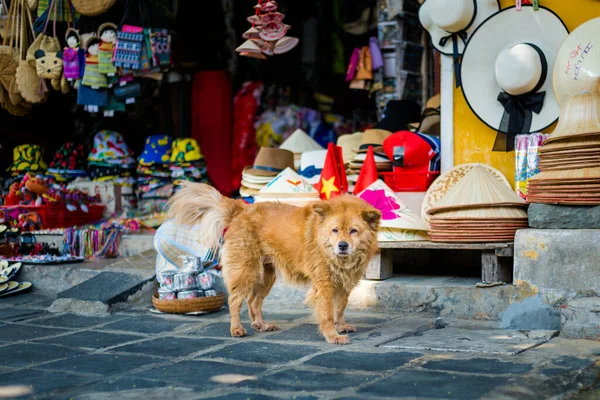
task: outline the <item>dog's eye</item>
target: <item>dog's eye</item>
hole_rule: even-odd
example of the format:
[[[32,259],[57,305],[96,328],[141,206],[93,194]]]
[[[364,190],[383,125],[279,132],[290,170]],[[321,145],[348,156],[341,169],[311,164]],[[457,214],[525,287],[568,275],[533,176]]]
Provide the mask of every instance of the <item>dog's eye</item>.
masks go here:
[[[339,232],[337,228],[333,228],[335,229],[332,229],[332,233],[337,234],[339,233],[337,232]]]
[[[350,232],[350,234],[357,234],[358,232],[358,230],[356,229],[351,229]]]

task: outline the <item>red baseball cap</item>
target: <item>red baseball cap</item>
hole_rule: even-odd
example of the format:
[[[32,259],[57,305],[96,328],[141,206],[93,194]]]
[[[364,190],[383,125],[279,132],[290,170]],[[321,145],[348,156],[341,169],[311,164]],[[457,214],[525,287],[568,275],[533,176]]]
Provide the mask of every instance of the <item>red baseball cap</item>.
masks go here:
[[[392,162],[394,166],[403,167],[408,167],[413,168],[423,166],[429,166],[429,163],[435,153],[431,146],[421,136],[409,131],[403,130],[395,133],[385,139],[383,144],[384,150],[387,156]]]

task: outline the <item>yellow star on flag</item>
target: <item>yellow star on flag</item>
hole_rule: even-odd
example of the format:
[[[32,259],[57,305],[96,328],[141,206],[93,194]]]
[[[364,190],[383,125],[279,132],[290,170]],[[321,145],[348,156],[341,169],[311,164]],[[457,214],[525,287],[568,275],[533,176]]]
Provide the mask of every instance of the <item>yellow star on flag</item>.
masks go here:
[[[321,178],[322,184],[321,190],[321,194],[325,194],[327,200],[329,200],[332,192],[340,192],[339,188],[336,187],[334,183],[335,181],[335,176],[332,176],[331,178],[327,180],[323,178]]]

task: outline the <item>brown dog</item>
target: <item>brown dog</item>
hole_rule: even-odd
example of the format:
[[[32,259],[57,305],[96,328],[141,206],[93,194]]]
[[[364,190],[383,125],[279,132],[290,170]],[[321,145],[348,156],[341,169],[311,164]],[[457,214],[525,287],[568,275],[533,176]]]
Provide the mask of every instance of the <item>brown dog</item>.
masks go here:
[[[221,252],[221,265],[226,286],[229,292],[229,303],[231,322],[231,335],[237,337],[245,336],[246,332],[241,323],[240,312],[243,302],[247,301],[253,328],[261,332],[276,330],[278,326],[262,321],[262,303],[275,282],[277,272],[293,283],[313,285],[307,296],[307,302],[314,306],[318,317],[320,330],[329,343],[346,344],[350,342],[349,336],[338,333],[357,331],[355,327],[345,322],[344,313],[350,293],[364,275],[368,262],[378,249],[377,236],[381,215],[379,211],[360,199],[350,196],[341,196],[329,201],[317,202],[301,207],[272,202],[249,205],[240,200],[234,200],[221,196],[217,190],[205,184],[188,183],[170,199],[169,214],[176,222],[189,225],[203,224],[204,245],[211,247],[219,246],[220,238],[227,227]]]

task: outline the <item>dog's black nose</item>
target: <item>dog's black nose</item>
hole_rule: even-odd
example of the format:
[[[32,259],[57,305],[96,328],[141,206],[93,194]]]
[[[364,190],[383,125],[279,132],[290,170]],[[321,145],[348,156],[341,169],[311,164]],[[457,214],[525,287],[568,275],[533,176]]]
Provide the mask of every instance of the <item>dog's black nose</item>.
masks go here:
[[[339,242],[338,245],[338,249],[341,251],[347,251],[349,247],[349,244],[346,242]]]

